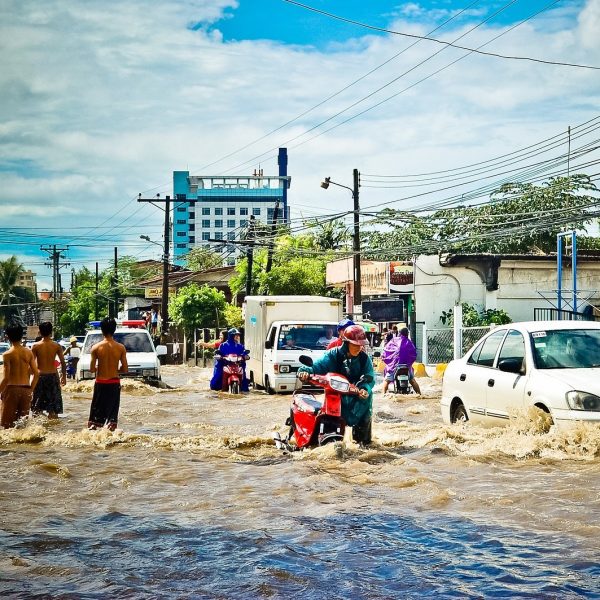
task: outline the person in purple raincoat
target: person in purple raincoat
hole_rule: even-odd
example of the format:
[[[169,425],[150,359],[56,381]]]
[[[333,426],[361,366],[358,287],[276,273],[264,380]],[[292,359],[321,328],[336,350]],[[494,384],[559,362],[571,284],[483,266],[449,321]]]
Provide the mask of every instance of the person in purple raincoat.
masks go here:
[[[420,388],[414,377],[414,373],[412,366],[416,359],[417,353],[416,349],[413,343],[409,338],[409,331],[406,327],[401,329],[398,336],[392,338],[385,346],[380,359],[385,363],[383,393],[387,393],[389,383],[394,381],[394,377],[397,367],[401,364],[406,364],[409,368],[409,382],[417,394],[421,394]]]

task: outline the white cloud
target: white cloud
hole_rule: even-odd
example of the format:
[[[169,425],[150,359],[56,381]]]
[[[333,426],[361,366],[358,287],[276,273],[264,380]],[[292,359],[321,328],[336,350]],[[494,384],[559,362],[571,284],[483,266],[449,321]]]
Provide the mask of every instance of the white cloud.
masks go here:
[[[234,2],[230,0],[179,1],[131,2],[45,0],[6,0],[0,7],[0,42],[2,49],[0,120],[0,216],[3,226],[23,225],[43,215],[45,224],[73,223],[64,216],[74,214],[82,227],[103,221],[131,202],[111,223],[118,224],[135,210],[144,215],[144,225],[159,226],[163,217],[158,210],[135,203],[137,193],[155,189],[170,194],[172,170],[189,169],[194,172],[298,115],[412,43],[396,36],[363,36],[329,47],[330,52],[266,41],[223,42],[218,28],[207,30]],[[593,117],[597,110],[600,85],[594,72],[472,55],[360,117],[304,145],[294,147],[320,130],[289,143],[289,166],[293,181],[289,200],[308,214],[351,207],[345,190],[320,190],[319,181],[326,175],[350,185],[353,167],[365,173],[411,173],[446,169],[489,158],[532,143]],[[503,53],[600,65],[600,0],[588,0],[578,15],[571,4],[520,27],[483,49]],[[281,132],[208,169],[212,174],[230,169],[266,151],[266,155],[237,170],[248,174],[260,162],[266,172],[276,172],[275,148],[402,74],[441,48],[433,43],[421,42],[382,68]],[[462,52],[450,48],[331,122],[325,128],[413,84],[460,56]],[[422,34],[441,16],[410,2],[396,12],[390,28]],[[406,191],[365,188],[360,191],[363,206],[401,197]],[[484,43],[504,29],[489,23],[460,42],[473,47]],[[439,35],[452,40],[477,21],[473,19]],[[144,229],[127,231],[136,240]]]

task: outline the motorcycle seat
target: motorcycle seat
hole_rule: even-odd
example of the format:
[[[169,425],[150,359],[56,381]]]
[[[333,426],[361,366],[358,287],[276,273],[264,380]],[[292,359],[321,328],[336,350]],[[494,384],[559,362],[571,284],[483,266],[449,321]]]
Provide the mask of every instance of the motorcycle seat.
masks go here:
[[[294,397],[294,403],[300,411],[308,413],[316,413],[322,409],[323,403],[310,394],[295,394]]]

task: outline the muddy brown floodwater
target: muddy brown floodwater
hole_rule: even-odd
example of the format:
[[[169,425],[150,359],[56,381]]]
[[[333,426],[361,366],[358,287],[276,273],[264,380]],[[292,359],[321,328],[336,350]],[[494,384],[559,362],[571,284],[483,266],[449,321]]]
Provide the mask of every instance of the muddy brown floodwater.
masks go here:
[[[69,383],[64,392],[65,415],[57,422],[34,418],[18,429],[0,431],[0,594],[13,598],[277,598],[300,594],[305,598],[486,598],[600,598],[600,428],[578,425],[569,431],[542,433],[525,413],[516,417],[506,429],[443,425],[439,411],[440,381],[420,378],[423,396],[374,395],[374,446],[360,449],[346,436],[345,443],[284,455],[271,442],[274,430],[284,432],[291,396],[270,396],[257,391],[238,398],[208,391],[209,369],[166,366],[162,377],[174,389],[160,390],[135,382],[124,382],[119,428],[115,433],[85,430],[91,395],[91,383]]]

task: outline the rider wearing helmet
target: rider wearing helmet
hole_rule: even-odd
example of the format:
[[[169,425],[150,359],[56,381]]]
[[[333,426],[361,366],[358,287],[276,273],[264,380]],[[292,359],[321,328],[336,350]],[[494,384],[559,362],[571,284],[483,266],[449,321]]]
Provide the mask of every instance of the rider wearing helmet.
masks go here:
[[[249,382],[246,373],[246,365],[245,361],[249,358],[249,352],[240,342],[241,332],[236,328],[231,328],[227,333],[227,341],[220,344],[215,354],[215,364],[212,378],[210,382],[210,390],[222,391],[223,381],[223,368],[224,364],[223,357],[232,354],[241,356],[245,359],[242,364],[243,374],[243,379],[241,385],[241,391],[245,392],[249,392]]]
[[[348,318],[344,318],[338,323],[337,327],[337,331],[338,337],[333,340],[327,345],[326,349],[329,350],[335,347],[341,346],[343,342],[342,336],[342,332],[348,327],[355,324],[352,320]]]
[[[361,390],[361,396],[349,395],[342,395],[342,416],[347,426],[352,427],[352,434],[355,442],[365,444],[371,443],[372,394],[375,378],[373,367],[371,360],[364,350],[368,342],[363,328],[359,325],[352,324],[345,327],[341,332],[342,344],[326,352],[324,356],[314,362],[312,367],[301,366],[299,370],[299,376],[300,380],[307,380],[309,373],[322,374],[333,372],[346,376],[350,382],[358,386]]]

